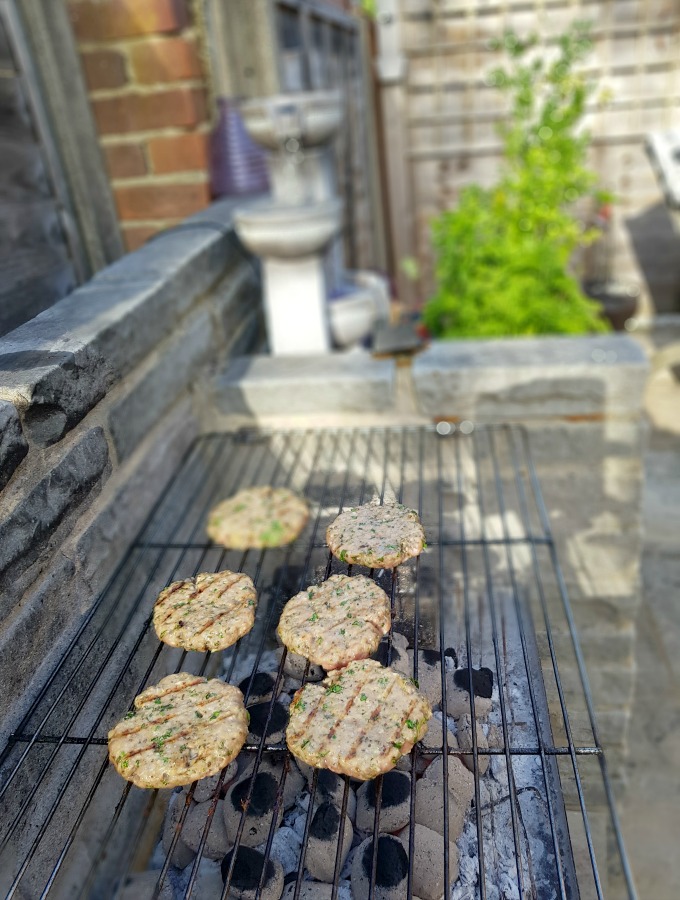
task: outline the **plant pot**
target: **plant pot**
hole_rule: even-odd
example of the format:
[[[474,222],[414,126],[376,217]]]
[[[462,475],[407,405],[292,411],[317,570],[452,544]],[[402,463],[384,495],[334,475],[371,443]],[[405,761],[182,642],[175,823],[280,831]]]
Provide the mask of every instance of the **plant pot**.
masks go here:
[[[601,315],[610,322],[615,331],[624,331],[626,322],[636,314],[639,295],[639,287],[632,282],[601,281],[599,282],[588,282],[583,285],[584,292],[587,296],[601,305],[602,309]]]

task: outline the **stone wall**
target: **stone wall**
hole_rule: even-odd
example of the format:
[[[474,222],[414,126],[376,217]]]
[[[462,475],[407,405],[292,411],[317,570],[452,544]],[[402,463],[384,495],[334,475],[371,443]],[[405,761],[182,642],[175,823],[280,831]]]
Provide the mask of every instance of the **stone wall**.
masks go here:
[[[54,306],[0,340],[0,670],[4,687],[0,701],[0,747],[51,672],[64,647],[121,559],[123,553],[199,429],[193,395],[203,390],[209,368],[226,355],[250,352],[260,335],[260,296],[254,268],[233,238],[229,203],[220,203],[117,262]]]

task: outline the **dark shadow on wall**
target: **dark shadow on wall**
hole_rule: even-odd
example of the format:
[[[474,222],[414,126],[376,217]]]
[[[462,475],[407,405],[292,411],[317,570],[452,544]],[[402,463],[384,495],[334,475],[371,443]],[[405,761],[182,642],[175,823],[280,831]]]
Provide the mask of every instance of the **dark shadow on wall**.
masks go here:
[[[669,213],[665,205],[661,202],[634,216],[624,220],[629,233],[639,267],[644,276],[656,313],[680,312],[680,235],[675,232]]]

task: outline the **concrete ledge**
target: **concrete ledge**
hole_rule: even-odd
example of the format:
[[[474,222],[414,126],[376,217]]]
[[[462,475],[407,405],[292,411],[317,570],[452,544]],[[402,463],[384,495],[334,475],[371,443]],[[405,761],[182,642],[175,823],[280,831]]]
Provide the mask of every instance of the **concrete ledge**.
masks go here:
[[[103,270],[94,279],[46,311],[0,340],[0,398],[14,403],[20,414],[27,439],[43,447],[58,441],[86,415],[118,381],[134,368],[159,342],[173,332],[179,320],[200,296],[248,255],[239,249],[231,228],[231,203],[214,204],[204,215],[192,218]]]
[[[240,357],[231,362],[224,373],[217,377],[214,387],[216,408],[223,414],[258,417],[280,415],[301,415],[319,413],[358,413],[383,412],[392,408],[394,403],[395,363],[391,361],[373,359],[367,352],[314,356],[276,357],[268,356]]]
[[[620,415],[637,414],[641,408],[648,361],[638,343],[624,335],[524,338],[496,340],[437,341],[415,359],[413,365],[414,386],[421,410],[431,416],[470,418],[479,421],[573,416]]]

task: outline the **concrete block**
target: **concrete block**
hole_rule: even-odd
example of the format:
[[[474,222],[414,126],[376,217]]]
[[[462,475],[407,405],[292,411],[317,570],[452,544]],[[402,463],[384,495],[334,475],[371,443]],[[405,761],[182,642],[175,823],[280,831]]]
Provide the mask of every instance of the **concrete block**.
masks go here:
[[[525,419],[568,416],[629,415],[640,412],[648,363],[639,345],[627,336],[606,335],[582,337],[551,337],[492,340],[436,341],[413,361],[413,378],[420,408],[426,415],[484,420]]]
[[[19,464],[28,452],[28,444],[22,432],[21,425],[17,411],[13,404],[0,400],[0,491],[6,486]]]
[[[228,414],[244,414],[256,417],[281,414],[308,414],[328,412],[347,412],[351,413],[384,412],[392,408],[395,377],[394,361],[376,360],[364,352],[316,356],[284,357],[261,356],[237,358],[231,362],[224,373],[218,376],[214,388],[216,405],[220,412]]]
[[[109,413],[109,424],[119,461],[128,458],[144,437],[190,385],[201,364],[206,363],[213,344],[213,330],[209,310],[202,310],[183,329],[179,337],[162,347],[162,351],[154,356],[123,397],[115,403]]]
[[[539,469],[543,465],[556,465],[567,462],[587,466],[604,458],[628,459],[641,457],[647,430],[643,422],[636,418],[626,419],[604,419],[600,421],[552,421],[548,419],[538,422],[534,421],[529,423],[528,439],[531,457]]]
[[[93,490],[106,474],[109,467],[108,445],[102,428],[96,427],[78,436],[64,452],[48,454],[37,478],[34,473],[27,471],[0,503],[0,619],[5,617],[14,605],[24,586],[21,577],[37,561],[45,558],[53,552],[52,542],[60,525],[72,519],[74,515],[91,496]]]

